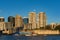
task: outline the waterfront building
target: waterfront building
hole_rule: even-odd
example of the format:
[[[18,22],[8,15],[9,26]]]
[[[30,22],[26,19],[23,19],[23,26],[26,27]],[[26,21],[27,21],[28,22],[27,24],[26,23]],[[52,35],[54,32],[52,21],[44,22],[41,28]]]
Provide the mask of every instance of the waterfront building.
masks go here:
[[[5,22],[0,22],[0,31],[3,31],[5,26]]]
[[[35,29],[40,29],[38,22],[36,25],[37,28]]]
[[[40,29],[39,25],[38,21],[39,23],[38,13],[37,16],[36,22],[37,24],[36,25],[37,29]]]
[[[24,17],[23,20],[24,24],[28,24],[29,19],[27,18],[29,17]]]
[[[28,27],[28,20],[29,22],[28,17],[23,17],[24,27],[24,29],[27,29]]]
[[[30,12],[29,15],[29,24],[31,24],[32,29],[36,29],[36,13],[34,12]]]
[[[9,30],[13,28],[13,24],[10,22],[5,22],[5,29]]]
[[[56,23],[51,23],[50,26],[51,24],[51,29],[55,29],[57,25]]]
[[[10,22],[5,22],[4,30],[3,31],[3,35],[4,33],[7,34],[12,34],[13,32],[13,24]]]
[[[27,30],[28,28],[28,24],[24,24],[24,30]]]
[[[5,21],[4,17],[0,17],[0,22],[4,22]]]
[[[24,25],[22,17],[18,15],[16,15],[15,20],[15,26],[16,32],[20,32],[18,31],[23,30],[23,25],[24,27],[23,23]]]
[[[44,29],[46,25],[46,17],[45,12],[40,12],[39,15],[39,22],[38,23],[40,28]]]
[[[31,30],[32,28],[32,24],[30,23],[28,23],[28,25],[27,29]]]
[[[5,21],[4,17],[0,17],[0,35],[4,29],[5,25],[5,24],[4,20]]]
[[[8,22],[11,22],[15,28],[15,17],[11,16],[8,17]]]
[[[31,30],[32,28],[32,24],[30,23],[26,24],[24,24],[24,30]]]
[[[23,27],[23,20],[21,16],[17,15],[16,14],[15,21],[15,27]]]

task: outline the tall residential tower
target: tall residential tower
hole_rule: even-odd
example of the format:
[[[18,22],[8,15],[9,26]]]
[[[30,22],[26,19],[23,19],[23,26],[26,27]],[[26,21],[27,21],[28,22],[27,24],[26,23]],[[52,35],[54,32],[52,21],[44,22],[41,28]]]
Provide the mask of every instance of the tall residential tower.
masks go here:
[[[34,12],[30,12],[29,16],[29,20],[30,28],[32,29],[36,29],[36,13]]]
[[[8,17],[8,22],[10,22],[14,25],[12,26],[15,27],[15,17],[11,16]]]
[[[44,29],[46,25],[46,17],[45,12],[40,12],[39,15],[39,23],[38,21],[39,27]]]
[[[17,15],[16,14],[15,21],[15,27],[22,27],[23,25],[23,20],[21,16]]]

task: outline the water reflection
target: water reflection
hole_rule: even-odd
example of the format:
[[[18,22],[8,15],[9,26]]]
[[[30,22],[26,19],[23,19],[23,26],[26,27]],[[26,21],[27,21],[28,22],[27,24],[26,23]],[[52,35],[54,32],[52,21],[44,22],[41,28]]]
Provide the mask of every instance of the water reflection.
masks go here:
[[[25,36],[21,36],[9,35],[1,35],[0,38],[0,40],[60,40],[60,35],[50,36],[31,36],[33,37]]]

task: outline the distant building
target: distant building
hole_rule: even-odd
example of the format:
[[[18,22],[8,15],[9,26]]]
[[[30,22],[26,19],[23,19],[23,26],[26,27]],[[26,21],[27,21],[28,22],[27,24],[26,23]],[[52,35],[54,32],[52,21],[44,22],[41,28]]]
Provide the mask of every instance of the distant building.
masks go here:
[[[4,17],[0,17],[0,31],[3,31],[5,26],[5,22],[3,21],[5,21]]]
[[[32,29],[32,25],[33,24],[29,23],[27,29]]]
[[[23,20],[24,24],[28,24],[29,20],[27,17],[24,17]]]
[[[0,17],[0,22],[4,22],[5,21],[4,17]]]
[[[37,29],[40,29],[39,24],[37,22],[36,25]]]
[[[0,31],[3,31],[5,26],[5,22],[0,22]]]
[[[28,29],[28,24],[24,24],[24,30]]]
[[[51,24],[51,29],[55,29],[57,25],[56,23],[51,23],[50,26]]]
[[[16,32],[20,32],[18,31],[23,30],[23,26],[24,26],[23,24],[23,20],[21,16],[17,15],[16,14],[15,21],[15,26]]]
[[[36,25],[37,29],[40,29],[39,24],[39,17],[38,19],[39,16],[37,14]]]
[[[11,22],[15,28],[15,17],[11,16],[8,17],[8,22]]]
[[[8,34],[12,34],[13,32],[13,24],[10,22],[5,22],[5,24],[4,28],[3,33]]]
[[[5,22],[5,28],[8,30],[12,30],[13,26],[14,25],[10,22]]]
[[[29,20],[28,17],[23,17],[24,29],[27,29],[28,28],[28,24]]]
[[[15,27],[23,27],[23,20],[21,16],[17,15],[16,14],[15,21]]]
[[[34,12],[30,12],[29,15],[29,24],[31,24],[32,25],[32,29],[36,29],[36,13]]]
[[[46,24],[46,16],[44,12],[40,12],[39,15],[39,22],[38,23],[40,28],[45,28]]]

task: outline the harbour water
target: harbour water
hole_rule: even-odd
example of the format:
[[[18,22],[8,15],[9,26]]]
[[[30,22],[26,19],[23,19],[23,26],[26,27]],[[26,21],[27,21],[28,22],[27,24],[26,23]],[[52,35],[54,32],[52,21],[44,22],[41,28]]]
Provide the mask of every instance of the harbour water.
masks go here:
[[[0,40],[60,40],[60,35],[54,35],[42,36],[21,36],[9,35],[1,35],[0,38]]]

